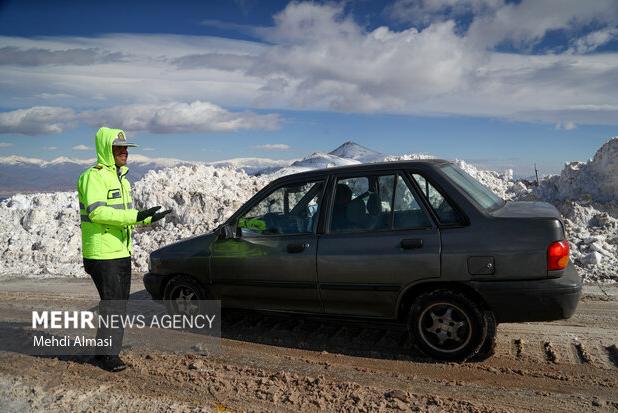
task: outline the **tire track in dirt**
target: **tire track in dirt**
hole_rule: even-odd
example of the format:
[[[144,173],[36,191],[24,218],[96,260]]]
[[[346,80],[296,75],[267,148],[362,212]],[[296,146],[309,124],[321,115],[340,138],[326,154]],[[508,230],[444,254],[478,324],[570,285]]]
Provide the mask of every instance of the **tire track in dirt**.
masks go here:
[[[154,411],[163,411],[171,406],[192,410],[202,406],[243,411],[318,411],[419,409],[423,411],[586,411],[618,409],[618,349],[616,345],[618,304],[615,300],[594,300],[589,298],[581,303],[575,316],[569,320],[547,323],[502,324],[498,327],[496,353],[486,361],[456,364],[433,362],[414,349],[404,326],[355,320],[326,320],[318,317],[235,311],[224,311],[221,347],[223,352],[211,355],[158,353],[137,347],[124,353],[132,366],[128,371],[112,376],[87,363],[69,360],[58,360],[5,353],[0,356],[0,377],[19,378],[27,391],[31,386],[45,393],[39,406],[53,407],[56,402],[46,397],[74,388],[85,394],[94,394],[102,406],[122,406],[152,400]],[[45,292],[39,294],[30,292],[0,292],[0,311],[27,309],[32,305],[64,303],[83,298],[66,292],[56,295]],[[68,407],[82,406],[77,392]],[[107,386],[105,391],[99,391],[99,386]]]
[[[613,344],[609,346],[604,347],[610,362],[614,365],[614,367],[618,368],[618,347],[615,345],[617,344]]]

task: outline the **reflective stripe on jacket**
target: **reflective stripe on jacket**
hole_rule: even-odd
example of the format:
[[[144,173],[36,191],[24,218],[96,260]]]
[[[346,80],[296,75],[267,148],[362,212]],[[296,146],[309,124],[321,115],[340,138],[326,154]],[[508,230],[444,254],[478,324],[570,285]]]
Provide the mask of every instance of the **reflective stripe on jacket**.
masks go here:
[[[77,184],[79,201],[82,239],[82,254],[84,258],[97,259],[110,259],[129,257],[132,251],[131,235],[133,227],[137,222],[137,210],[133,208],[130,183],[126,178],[128,168],[122,165],[117,172],[112,149],[112,143],[121,131],[117,129],[101,128],[95,137],[97,157],[97,165],[86,170],[80,175]],[[150,217],[139,223],[147,224],[151,221]]]

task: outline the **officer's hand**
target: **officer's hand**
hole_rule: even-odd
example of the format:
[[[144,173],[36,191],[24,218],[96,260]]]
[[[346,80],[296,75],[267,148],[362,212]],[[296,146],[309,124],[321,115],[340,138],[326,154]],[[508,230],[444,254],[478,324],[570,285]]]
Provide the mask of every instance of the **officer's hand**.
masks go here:
[[[168,214],[172,212],[172,210],[170,209],[162,212],[156,213],[154,214],[152,218],[151,223],[153,223],[160,220],[166,216]]]
[[[160,209],[162,207],[160,206],[156,206],[145,210],[138,211],[137,218],[138,222],[142,221],[148,217],[155,215],[156,211]]]

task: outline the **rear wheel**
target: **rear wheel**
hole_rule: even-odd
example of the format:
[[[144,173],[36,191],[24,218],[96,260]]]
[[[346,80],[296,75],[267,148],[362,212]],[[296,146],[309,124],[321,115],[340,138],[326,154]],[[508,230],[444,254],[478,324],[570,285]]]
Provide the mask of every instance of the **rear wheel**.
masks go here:
[[[475,355],[483,343],[487,332],[487,326],[482,311],[476,303],[460,292],[447,289],[442,289],[421,294],[415,301],[411,309],[408,322],[409,331],[415,343],[419,349],[428,355],[439,360],[462,361]]]
[[[200,302],[209,299],[206,289],[196,280],[191,277],[184,275],[180,275],[171,279],[166,286],[164,296],[165,302],[168,312],[174,314],[195,315],[201,313]]]
[[[480,348],[477,353],[474,357],[474,361],[483,361],[489,358],[495,354],[496,340],[497,322],[494,313],[491,311],[484,311],[484,317],[486,325],[487,330],[485,338]]]

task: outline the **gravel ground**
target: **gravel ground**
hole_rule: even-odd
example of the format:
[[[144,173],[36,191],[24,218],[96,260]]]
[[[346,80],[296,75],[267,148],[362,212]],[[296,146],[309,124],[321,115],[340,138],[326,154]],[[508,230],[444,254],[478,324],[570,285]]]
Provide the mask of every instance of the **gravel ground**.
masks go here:
[[[254,312],[230,311],[224,313],[220,353],[175,354],[135,347],[123,351],[122,355],[131,368],[115,375],[94,366],[88,357],[37,357],[9,352],[0,352],[0,411],[171,411],[201,412],[274,411],[428,411],[433,412],[556,411],[616,411],[618,407],[618,324],[618,286],[588,285],[574,317],[568,320],[546,323],[503,324],[499,326],[496,354],[487,360],[457,364],[432,362],[416,352],[407,341],[405,331],[395,325],[332,321],[311,317],[258,314]],[[0,282],[0,312],[43,302],[67,303],[97,297],[90,280],[61,279],[31,280],[20,279]],[[144,296],[138,277],[133,282],[134,298]]]

